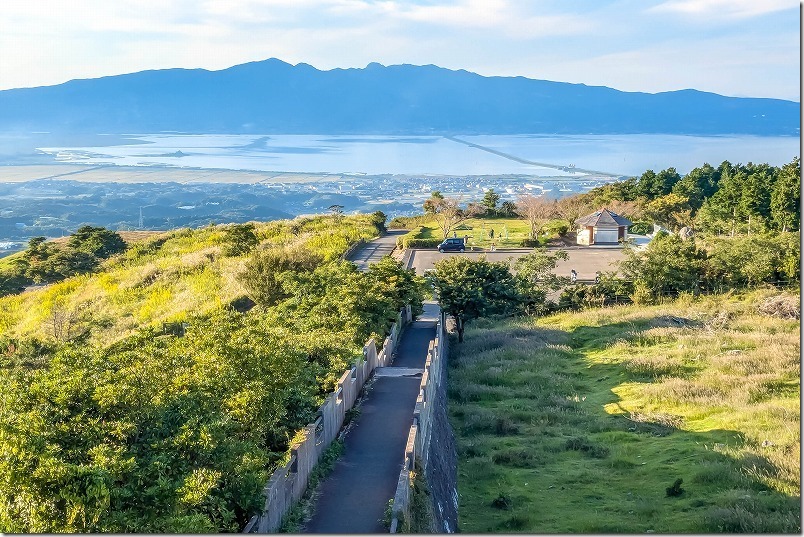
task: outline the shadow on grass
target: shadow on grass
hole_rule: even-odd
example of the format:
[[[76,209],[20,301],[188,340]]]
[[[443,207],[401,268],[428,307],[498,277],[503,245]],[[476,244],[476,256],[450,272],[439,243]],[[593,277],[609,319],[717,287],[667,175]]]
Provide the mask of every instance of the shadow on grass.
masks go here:
[[[609,533],[659,532],[663,533],[712,532],[800,533],[800,495],[781,494],[768,483],[785,479],[782,471],[738,431],[718,429],[695,433],[683,429],[684,418],[671,412],[628,412],[615,391],[636,383],[646,384],[661,379],[622,363],[590,363],[589,356],[612,348],[656,345],[651,328],[700,327],[696,321],[664,315],[594,326],[581,326],[569,331],[533,327],[519,321],[477,323],[463,345],[451,345],[449,381],[450,413],[458,444],[461,532]],[[676,377],[690,377],[698,368],[672,370]]]

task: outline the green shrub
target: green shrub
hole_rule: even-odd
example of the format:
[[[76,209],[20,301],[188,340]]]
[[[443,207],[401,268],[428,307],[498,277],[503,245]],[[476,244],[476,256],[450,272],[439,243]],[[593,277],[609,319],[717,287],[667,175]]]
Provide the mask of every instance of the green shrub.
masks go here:
[[[547,233],[552,236],[563,236],[568,232],[570,225],[566,220],[557,219],[555,220],[551,220],[546,223],[542,226],[541,231]]]
[[[629,227],[628,230],[629,233],[644,235],[652,233],[653,229],[653,224],[646,222],[636,222]]]
[[[429,229],[421,225],[416,227],[408,233],[397,238],[397,246],[400,248],[433,248],[438,246],[442,241],[442,239],[436,238],[424,237],[425,230]]]

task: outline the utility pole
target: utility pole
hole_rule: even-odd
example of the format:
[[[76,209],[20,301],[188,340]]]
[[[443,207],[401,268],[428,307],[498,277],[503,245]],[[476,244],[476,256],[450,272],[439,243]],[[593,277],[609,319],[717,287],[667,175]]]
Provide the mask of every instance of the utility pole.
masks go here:
[[[143,219],[142,208],[140,205],[139,210],[139,224],[138,226],[141,231],[143,228]]]

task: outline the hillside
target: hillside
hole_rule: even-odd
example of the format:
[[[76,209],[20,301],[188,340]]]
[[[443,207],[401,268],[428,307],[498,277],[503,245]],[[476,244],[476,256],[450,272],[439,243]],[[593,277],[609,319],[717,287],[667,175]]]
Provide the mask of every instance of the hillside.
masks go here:
[[[38,131],[106,133],[177,131],[195,133],[286,133],[336,134],[341,133],[416,134],[469,133],[502,134],[532,133],[595,134],[634,133],[799,135],[799,103],[784,100],[728,97],[689,89],[653,94],[620,91],[608,88],[514,77],[486,77],[462,70],[455,71],[433,66],[368,64],[367,68],[320,70],[303,63],[293,66],[274,58],[215,71],[176,69],[150,71],[86,80],[75,80],[55,86],[0,91],[0,125],[3,131]]]
[[[69,277],[37,290],[0,298],[0,533],[211,533],[240,531],[265,502],[261,492],[269,476],[286,455],[293,434],[312,420],[325,394],[331,392],[346,368],[361,358],[366,340],[384,338],[401,308],[411,304],[415,313],[421,312],[421,292],[412,272],[388,258],[362,272],[341,257],[350,245],[380,234],[383,218],[379,214],[301,218],[250,225],[225,225],[173,231],[136,242],[83,275]],[[66,252],[76,257],[82,250],[70,247],[49,253],[45,263]]]
[[[222,252],[227,225],[215,225],[193,230],[185,228],[165,233],[134,243],[125,254],[110,259],[95,273],[75,277],[27,293],[0,298],[0,329],[5,335],[15,337],[51,337],[60,316],[76,317],[75,324],[87,326],[95,340],[105,342],[114,340],[144,326],[159,326],[165,322],[183,322],[190,314],[201,314],[229,303],[245,294],[245,289],[236,278],[249,256],[226,256]],[[256,230],[264,245],[293,245],[322,251],[327,260],[337,259],[356,240],[373,238],[377,231],[366,216],[348,218],[340,226],[332,227],[330,218],[284,220],[257,224]],[[13,257],[0,261],[0,268],[12,261]],[[73,326],[74,331],[84,330],[78,326]]]
[[[700,533],[719,532],[800,533],[800,320],[763,314],[758,307],[778,291],[762,290],[745,295],[725,294],[694,299],[690,296],[655,306],[622,306],[506,321],[479,320],[467,333],[465,343],[454,348],[449,375],[451,416],[457,439],[460,530],[469,533],[496,532],[552,533]],[[798,294],[787,298],[798,303]]]

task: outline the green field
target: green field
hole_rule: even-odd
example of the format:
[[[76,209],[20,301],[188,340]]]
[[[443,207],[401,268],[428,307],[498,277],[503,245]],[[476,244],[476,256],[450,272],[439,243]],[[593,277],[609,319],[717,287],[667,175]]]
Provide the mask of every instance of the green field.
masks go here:
[[[698,299],[686,298],[658,306],[624,306],[555,315],[543,318],[500,321],[479,320],[467,330],[465,344],[453,346],[449,376],[450,413],[457,439],[460,532],[609,533],[800,532],[800,321],[760,314],[756,307],[775,291],[758,291],[743,297],[724,295]],[[680,495],[669,494],[677,479],[682,479]]]
[[[467,244],[472,248],[487,249],[494,245],[499,248],[522,247],[522,241],[530,236],[530,225],[526,220],[515,218],[476,218],[465,221],[450,232],[448,236],[468,237]],[[420,238],[427,239],[443,239],[443,232],[435,221],[426,217],[416,218],[416,225],[424,226]]]

